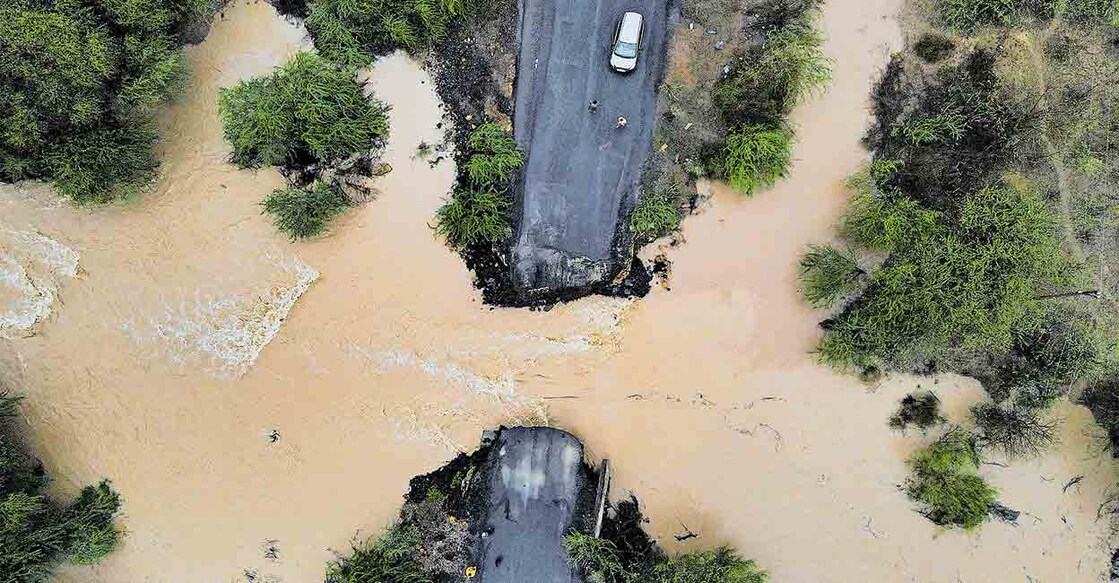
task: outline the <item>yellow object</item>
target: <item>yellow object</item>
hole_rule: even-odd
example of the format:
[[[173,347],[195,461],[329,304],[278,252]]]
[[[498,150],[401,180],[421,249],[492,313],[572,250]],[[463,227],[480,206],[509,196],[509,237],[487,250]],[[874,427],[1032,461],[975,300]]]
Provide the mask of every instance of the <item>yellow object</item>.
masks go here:
[[[453,523],[456,522],[456,518],[453,516],[448,516],[448,518],[449,522]]]
[[[465,576],[468,578],[473,578],[477,573],[477,568],[474,566],[470,566],[466,568],[465,572]]]

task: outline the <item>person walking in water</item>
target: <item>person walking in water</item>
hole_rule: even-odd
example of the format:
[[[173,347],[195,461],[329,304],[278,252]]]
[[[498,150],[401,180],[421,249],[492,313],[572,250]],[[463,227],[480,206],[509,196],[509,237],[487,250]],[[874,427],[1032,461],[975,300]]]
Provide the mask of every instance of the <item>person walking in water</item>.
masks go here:
[[[599,103],[597,100],[593,100],[589,102],[588,106],[588,110],[592,113],[596,113],[599,107]]]
[[[627,121],[623,116],[619,116],[617,120],[616,126],[618,129],[625,128],[628,122]]]

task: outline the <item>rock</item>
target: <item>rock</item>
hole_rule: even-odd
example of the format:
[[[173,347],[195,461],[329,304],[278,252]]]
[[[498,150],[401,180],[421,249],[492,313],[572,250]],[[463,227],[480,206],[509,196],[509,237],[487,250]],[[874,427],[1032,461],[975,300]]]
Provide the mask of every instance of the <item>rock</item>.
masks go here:
[[[989,505],[989,510],[994,517],[998,519],[1011,524],[1015,524],[1021,513],[1021,512],[1011,509],[1000,503],[996,502]]]

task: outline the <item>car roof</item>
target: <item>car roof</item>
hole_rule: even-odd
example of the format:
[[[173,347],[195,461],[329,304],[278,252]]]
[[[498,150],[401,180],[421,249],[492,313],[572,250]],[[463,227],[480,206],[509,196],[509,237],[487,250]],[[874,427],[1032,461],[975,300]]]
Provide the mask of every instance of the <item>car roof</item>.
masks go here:
[[[636,42],[640,34],[643,18],[641,14],[636,12],[627,12],[622,15],[619,35],[619,39],[628,42]]]

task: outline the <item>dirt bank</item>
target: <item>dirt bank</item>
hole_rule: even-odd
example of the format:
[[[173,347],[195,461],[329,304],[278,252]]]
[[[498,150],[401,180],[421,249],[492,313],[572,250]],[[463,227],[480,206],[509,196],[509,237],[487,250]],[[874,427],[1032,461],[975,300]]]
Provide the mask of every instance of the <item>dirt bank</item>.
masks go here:
[[[69,569],[63,579],[83,583],[218,581],[316,581],[332,548],[344,548],[356,531],[375,532],[396,516],[408,479],[444,462],[459,445],[473,447],[481,428],[547,418],[581,436],[591,457],[607,453],[616,462],[615,495],[634,489],[648,506],[651,530],[674,551],[730,542],[771,571],[774,581],[1022,581],[1095,581],[1107,566],[1106,525],[1095,521],[1097,507],[1114,477],[1111,460],[1096,456],[1087,412],[1063,405],[1063,445],[1038,461],[983,468],[1009,505],[1028,512],[1017,527],[994,523],[975,534],[941,533],[916,513],[895,486],[905,477],[904,457],[921,439],[892,434],[885,423],[897,400],[922,380],[892,378],[873,391],[816,365],[808,353],[817,340],[816,317],[795,295],[796,262],[805,243],[826,240],[846,197],[839,184],[866,156],[859,146],[871,80],[898,39],[894,0],[833,1],[824,9],[829,54],[838,60],[833,86],[797,111],[800,140],[791,179],[749,201],[718,188],[708,207],[685,223],[685,244],[667,251],[673,262],[672,292],[656,289],[641,301],[594,297],[540,312],[486,309],[461,261],[426,228],[454,176],[452,166],[411,159],[418,143],[440,141],[438,104],[425,73],[405,58],[390,57],[372,70],[373,89],[394,108],[387,160],[396,169],[382,180],[380,197],[339,220],[329,238],[291,245],[259,213],[258,200],[283,181],[275,171],[244,172],[227,165],[215,108],[216,88],[281,63],[303,37],[262,3],[234,3],[203,44],[188,51],[196,73],[187,95],[165,115],[164,171],[156,191],[130,206],[81,211],[62,206],[42,187],[0,189],[0,215],[9,229],[39,232],[79,252],[84,273],[60,286],[61,304],[35,337],[0,341],[0,373],[30,393],[24,406],[33,441],[61,492],[108,475],[124,495],[125,546],[94,569]],[[278,276],[277,258],[297,259],[320,273],[246,374],[232,379],[139,345],[124,323],[154,321],[186,297],[259,297]],[[971,381],[945,377],[936,387],[957,420],[982,392]],[[682,523],[701,537],[672,544]],[[1081,473],[1084,480],[1064,494],[1062,484]]]

